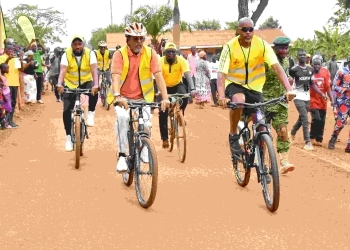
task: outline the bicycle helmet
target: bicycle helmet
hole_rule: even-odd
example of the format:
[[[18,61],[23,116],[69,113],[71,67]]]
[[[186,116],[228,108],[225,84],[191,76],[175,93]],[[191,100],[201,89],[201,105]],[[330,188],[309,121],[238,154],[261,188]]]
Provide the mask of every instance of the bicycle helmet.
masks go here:
[[[99,41],[98,44],[99,47],[107,47],[107,43],[104,41]]]
[[[133,22],[135,23],[133,23],[129,25],[125,28],[125,35],[126,37],[131,36],[140,37],[145,36],[147,35],[147,31],[144,25],[141,23]]]

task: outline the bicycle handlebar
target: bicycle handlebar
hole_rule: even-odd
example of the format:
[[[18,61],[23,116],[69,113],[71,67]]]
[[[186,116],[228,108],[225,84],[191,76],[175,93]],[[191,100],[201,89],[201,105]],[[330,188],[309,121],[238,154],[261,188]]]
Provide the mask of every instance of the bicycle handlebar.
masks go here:
[[[255,103],[254,104],[250,103],[234,102],[229,102],[227,105],[227,107],[231,109],[244,108],[256,108],[264,106],[275,103],[286,102],[286,96],[284,95],[277,98],[275,98],[265,102]]]
[[[64,92],[67,93],[72,93],[76,94],[78,93],[83,94],[87,94],[91,93],[91,89],[74,89],[64,88]]]
[[[190,97],[190,94],[188,93],[184,94],[180,94],[176,93],[177,94],[168,94],[168,96],[169,98],[174,97],[182,98],[186,98]]]
[[[161,103],[156,102],[152,102],[138,101],[127,101],[127,103],[131,109],[142,108],[144,107],[159,108],[160,104]],[[116,106],[118,105],[118,101],[116,101],[115,103],[114,101],[114,106]]]

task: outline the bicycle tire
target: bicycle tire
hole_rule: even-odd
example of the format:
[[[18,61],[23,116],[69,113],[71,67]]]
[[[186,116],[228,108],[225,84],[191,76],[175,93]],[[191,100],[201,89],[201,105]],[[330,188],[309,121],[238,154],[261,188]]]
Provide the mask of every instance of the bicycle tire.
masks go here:
[[[272,141],[270,136],[266,134],[262,134],[260,140],[262,142],[264,142],[269,155],[271,167],[268,174],[270,174],[271,177],[273,182],[273,199],[271,200],[270,196],[268,193],[267,181],[265,175],[261,175],[261,180],[262,190],[265,202],[267,207],[270,212],[274,212],[278,209],[279,205],[280,197],[280,189],[279,176],[277,160],[276,155]],[[260,147],[258,147],[258,155],[261,157],[258,157],[259,160],[260,170],[262,165],[262,161],[261,156],[265,153],[263,149],[262,153]]]
[[[127,172],[123,172],[122,174],[123,182],[126,186],[130,186],[133,182],[134,176],[134,167],[129,165],[132,164],[129,159],[128,164],[128,168]],[[129,152],[133,151],[132,150],[133,139],[130,134],[130,131],[128,131],[128,136],[129,148]]]
[[[176,117],[175,124],[175,132],[177,148],[179,159],[181,163],[184,163],[186,158],[187,149],[186,138],[186,126],[184,118],[181,110],[179,110]],[[182,130],[183,144],[183,152],[181,152],[180,139],[179,134],[179,130]]]
[[[158,163],[156,151],[154,146],[150,139],[142,136],[141,141],[141,147],[140,149],[136,149],[135,162],[135,184],[136,194],[139,204],[144,208],[149,208],[154,202],[156,196],[158,179]],[[152,181],[150,194],[148,199],[145,199],[142,195],[142,189],[140,186],[140,161],[141,163],[140,156],[141,152],[144,146],[148,146],[149,164],[150,169],[149,171],[152,176]]]
[[[247,158],[245,153],[243,153],[240,159],[244,169],[244,176],[241,176],[241,171],[239,171],[238,166],[239,162],[238,159],[233,158],[232,154],[231,156],[236,179],[238,184],[242,187],[243,187],[247,186],[250,180],[251,170],[251,168],[246,165],[248,165]],[[244,137],[244,135],[246,139],[245,139],[241,138],[239,140],[243,139],[243,145],[241,145],[243,152],[245,152],[245,146],[246,140],[250,138],[251,137],[247,135],[248,131],[246,131],[242,133],[241,137]]]
[[[81,141],[80,152],[80,156],[83,156],[84,154],[83,149],[84,151],[84,140],[86,128],[85,127],[85,123],[83,120],[81,123],[81,136],[82,140]]]
[[[174,147],[175,132],[174,125],[175,121],[174,120],[174,114],[172,111],[168,116],[168,130],[169,142],[169,146],[168,151],[171,153]]]
[[[81,147],[81,125],[80,116],[77,116],[76,115],[74,124],[75,128],[75,144],[76,142],[75,149],[75,168],[78,169],[79,169],[80,165]]]
[[[102,81],[101,86],[101,96],[100,94],[101,99],[102,107],[105,108],[106,102],[106,92],[104,83]]]

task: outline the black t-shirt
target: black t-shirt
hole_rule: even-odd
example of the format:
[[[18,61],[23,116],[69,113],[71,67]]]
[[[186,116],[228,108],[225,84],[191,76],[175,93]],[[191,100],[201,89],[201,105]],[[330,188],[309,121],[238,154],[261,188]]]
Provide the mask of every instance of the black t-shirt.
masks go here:
[[[291,77],[295,79],[296,91],[304,92],[308,91],[311,83],[311,78],[313,74],[313,68],[307,65],[304,67],[298,66],[300,65],[296,65],[290,69],[289,73]]]
[[[34,75],[35,73],[35,68],[36,70],[35,66],[29,65],[24,71],[25,74]],[[27,63],[31,62],[27,59],[25,59],[23,60]]]

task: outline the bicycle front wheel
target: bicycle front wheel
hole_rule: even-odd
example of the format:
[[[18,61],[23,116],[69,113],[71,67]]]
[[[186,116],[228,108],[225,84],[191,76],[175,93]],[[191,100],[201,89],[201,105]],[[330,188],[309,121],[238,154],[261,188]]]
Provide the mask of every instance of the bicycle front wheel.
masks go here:
[[[101,99],[102,107],[105,108],[106,106],[106,89],[104,83],[101,83],[100,97]]]
[[[132,184],[134,177],[134,167],[131,165],[135,162],[130,160],[132,159],[130,159],[127,161],[128,165],[128,169],[127,171],[122,173],[123,182],[126,186],[130,186]],[[132,145],[134,145],[133,135],[131,134],[134,134],[130,132],[130,129],[128,132],[129,151],[130,153],[133,149],[132,148]],[[132,131],[134,131],[133,129]]]
[[[153,144],[149,138],[143,137],[141,139],[141,144],[139,149],[136,149],[135,162],[135,168],[134,172],[135,176],[135,181],[136,195],[139,203],[143,208],[147,208],[151,206],[154,202],[157,190],[158,174],[158,164],[156,152],[155,148]],[[148,184],[144,183],[144,179],[149,179]]]
[[[175,122],[175,135],[177,146],[178,156],[181,163],[182,163],[185,161],[186,157],[186,150],[187,152],[186,143],[186,126],[184,118],[181,110],[179,110]]]
[[[81,141],[81,123],[80,118],[81,117],[77,116],[75,118],[75,124],[74,122],[75,130],[75,144],[76,142],[75,149],[75,168],[78,169],[79,169],[80,165],[80,159],[82,146]]]
[[[169,147],[168,151],[171,152],[172,152],[174,146],[175,130],[175,125],[174,114],[172,111],[168,116],[168,127],[169,143]]]
[[[261,180],[262,190],[265,202],[267,207],[270,212],[274,212],[278,209],[279,205],[280,197],[280,187],[279,178],[278,167],[275,150],[270,136],[266,134],[261,135],[260,144],[257,148],[258,154],[258,159],[259,169]]]

